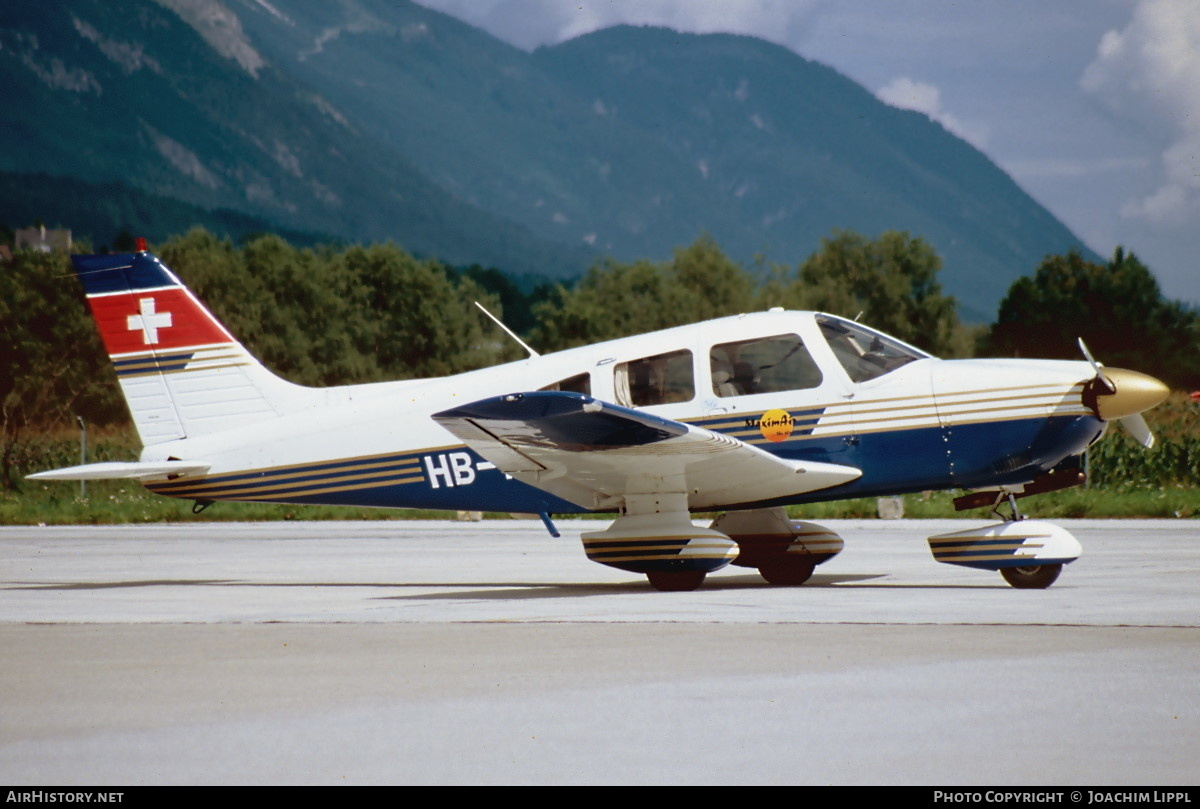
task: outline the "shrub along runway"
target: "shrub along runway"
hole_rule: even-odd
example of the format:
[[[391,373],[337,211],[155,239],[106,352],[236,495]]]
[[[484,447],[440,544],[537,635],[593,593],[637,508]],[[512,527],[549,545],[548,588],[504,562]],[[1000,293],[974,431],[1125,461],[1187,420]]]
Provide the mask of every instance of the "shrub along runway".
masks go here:
[[[690,593],[656,593],[639,577],[586,562],[577,535],[598,523],[563,521],[563,538],[550,539],[537,521],[219,524],[0,529],[0,685],[6,697],[0,728],[0,781],[17,783],[893,783],[1152,784],[1195,783],[1200,752],[1200,560],[1198,523],[1182,521],[1060,521],[1082,541],[1084,553],[1048,591],[1014,591],[996,574],[938,565],[923,538],[963,525],[953,521],[827,521],[846,538],[846,550],[800,588],[772,588],[751,571],[727,568]]]

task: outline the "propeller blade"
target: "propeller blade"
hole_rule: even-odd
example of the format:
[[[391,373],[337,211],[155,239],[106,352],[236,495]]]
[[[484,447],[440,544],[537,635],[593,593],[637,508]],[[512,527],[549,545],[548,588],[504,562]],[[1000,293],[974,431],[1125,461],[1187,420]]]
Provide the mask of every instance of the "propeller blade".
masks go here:
[[[1116,392],[1116,387],[1113,383],[1102,371],[1103,366],[1094,359],[1087,347],[1082,337],[1077,338],[1078,345],[1086,359],[1093,368],[1096,374],[1096,378],[1102,381],[1111,394]]]
[[[1169,393],[1168,388],[1159,380],[1137,372],[1116,368],[1106,370],[1094,359],[1081,337],[1076,339],[1081,351],[1096,373],[1096,381],[1108,389],[1105,394],[1097,386],[1093,393],[1096,413],[1103,421],[1118,420],[1134,439],[1146,449],[1152,448],[1156,440],[1141,413],[1163,401]]]
[[[1140,414],[1136,414],[1119,419],[1121,424],[1130,434],[1133,438],[1141,444],[1144,448],[1149,449],[1153,447],[1155,443],[1155,437],[1150,430],[1144,417]]]

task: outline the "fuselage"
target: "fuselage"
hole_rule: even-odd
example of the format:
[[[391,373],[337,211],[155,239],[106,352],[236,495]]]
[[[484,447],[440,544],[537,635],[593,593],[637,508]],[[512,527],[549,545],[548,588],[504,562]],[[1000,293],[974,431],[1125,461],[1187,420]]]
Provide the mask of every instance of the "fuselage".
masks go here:
[[[1087,362],[937,359],[901,342],[839,318],[808,312],[773,311],[732,317],[576,348],[449,377],[329,389],[311,396],[311,404],[286,415],[213,434],[155,444],[144,449],[142,461],[204,459],[211,466],[206,475],[146,484],[156,493],[199,500],[244,500],[391,507],[573,513],[588,509],[509,478],[432,420],[432,414],[494,395],[541,390],[569,390],[723,433],[790,459],[840,464],[863,470],[857,481],[786,500],[801,502],[923,490],[1020,484],[1083,450],[1101,434],[1104,424],[1084,402],[1083,389],[1095,373]],[[768,500],[722,504],[725,509],[780,504]]]

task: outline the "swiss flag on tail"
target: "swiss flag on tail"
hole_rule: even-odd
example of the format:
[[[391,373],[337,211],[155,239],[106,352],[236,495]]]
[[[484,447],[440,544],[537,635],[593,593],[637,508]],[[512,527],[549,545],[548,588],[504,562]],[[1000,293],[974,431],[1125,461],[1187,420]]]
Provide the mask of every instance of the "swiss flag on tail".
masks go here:
[[[89,303],[109,355],[119,355],[138,352],[168,350],[234,342],[232,336],[182,287],[88,297]]]
[[[83,285],[106,348],[112,356],[153,351],[161,351],[235,342],[233,338],[162,263],[148,253],[73,257],[77,273]]]

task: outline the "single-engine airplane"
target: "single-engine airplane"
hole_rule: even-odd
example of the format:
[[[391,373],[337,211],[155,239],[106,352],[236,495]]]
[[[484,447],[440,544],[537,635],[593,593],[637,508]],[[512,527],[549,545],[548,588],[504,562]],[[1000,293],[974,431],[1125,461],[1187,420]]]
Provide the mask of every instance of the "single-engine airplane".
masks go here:
[[[41,480],[132,478],[154,493],[206,503],[229,500],[538,513],[555,536],[552,513],[616,512],[610,528],[581,534],[585,553],[592,561],[644,575],[659,590],[695,590],[709,573],[730,564],[755,568],[771,584],[798,585],[843,548],[843,538],[822,525],[789,519],[785,505],[947,488],[975,490],[956,501],[962,508],[991,505],[1001,523],[928,538],[936,561],[998,571],[1016,588],[1047,588],[1082,549],[1062,527],[1021,517],[1015,498],[1078,484],[1083,476],[1064,464],[1102,436],[1109,421],[1119,420],[1147,447],[1154,441],[1140,414],[1168,395],[1162,382],[1134,371],[1101,367],[1082,349],[1087,361],[943,360],[863,325],[827,314],[777,310],[733,316],[553,353],[447,377],[315,389],[288,383],[261,365],[140,241],[135,253],[72,257],[144,447],[138,462],[89,464],[30,475]],[[693,525],[693,511],[723,512],[708,528]]]

